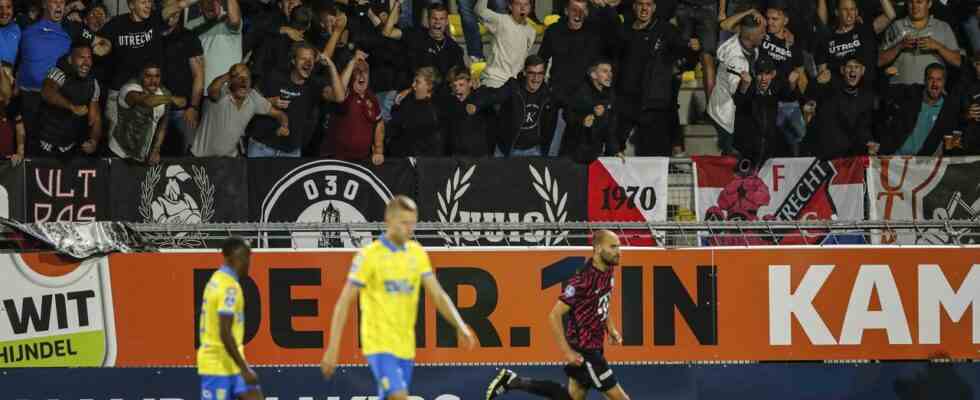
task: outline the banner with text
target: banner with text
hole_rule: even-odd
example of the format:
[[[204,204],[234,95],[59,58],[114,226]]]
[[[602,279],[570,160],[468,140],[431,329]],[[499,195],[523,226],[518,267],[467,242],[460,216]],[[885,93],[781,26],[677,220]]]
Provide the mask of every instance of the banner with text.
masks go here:
[[[965,220],[980,221],[980,186],[976,183],[980,174],[980,157],[958,158],[879,157],[871,159],[871,167],[868,176],[870,210],[871,220]],[[926,229],[893,232],[881,231],[872,236],[874,244],[977,244],[979,229],[969,229],[958,232],[951,232],[944,229]]]
[[[702,221],[827,220],[840,220],[855,221],[864,219],[864,186],[867,163],[866,157],[832,160],[820,160],[812,158],[776,158],[767,160],[758,170],[750,170],[749,163],[730,157],[695,157],[696,179],[696,205],[698,219]],[[827,238],[826,232],[810,230],[799,233],[790,232],[772,237],[761,235],[721,235],[707,239],[710,245],[822,244]],[[842,241],[838,235],[832,242]]]
[[[599,158],[589,166],[588,187],[588,220],[605,222],[618,221],[643,222],[662,222],[667,220],[668,186],[668,158],[639,157],[623,160],[619,158]],[[628,243],[632,245],[656,245],[652,232],[645,232],[626,232]]]
[[[973,358],[980,340],[980,248],[917,249],[911,248],[740,249],[626,250],[617,269],[609,315],[621,330],[625,345],[606,349],[609,360],[620,362],[755,360],[776,361],[882,359],[923,359],[942,351],[955,358]],[[7,255],[0,259],[0,294],[4,316],[0,320],[0,366],[193,366],[199,309],[205,285],[222,258],[219,253],[116,254],[81,264],[66,264],[50,254]],[[430,251],[437,277],[480,342],[473,352],[457,348],[457,337],[451,325],[437,316],[433,305],[424,295],[415,332],[419,363],[539,363],[560,361],[562,356],[552,337],[547,317],[562,290],[562,283],[581,267],[590,250],[473,251]],[[249,276],[241,278],[245,297],[246,358],[258,365],[316,364],[322,355],[334,304],[345,281],[353,253],[346,251],[323,252],[255,252]],[[340,363],[364,364],[357,346],[356,314],[344,329]]]
[[[263,159],[259,160],[248,160],[249,200],[250,221],[261,222],[382,222],[385,205],[394,195],[401,194],[415,197],[415,169],[408,159],[389,159],[381,166],[333,160],[291,159]],[[371,239],[371,232],[324,232],[319,234],[279,232],[263,232],[269,246],[309,248],[359,247]]]
[[[25,185],[27,208],[26,222],[85,222],[109,220],[109,160],[78,157],[67,162],[51,159],[30,159],[25,162],[27,171]]]
[[[586,171],[584,167],[569,160],[553,159],[418,159],[420,220],[457,223],[482,223],[561,222],[584,221],[588,219],[585,187],[587,183]],[[568,243],[568,231],[516,232],[481,233],[477,232],[442,232],[442,240],[433,240],[424,244],[435,246],[446,245],[459,246],[505,244],[522,245],[555,245]]]

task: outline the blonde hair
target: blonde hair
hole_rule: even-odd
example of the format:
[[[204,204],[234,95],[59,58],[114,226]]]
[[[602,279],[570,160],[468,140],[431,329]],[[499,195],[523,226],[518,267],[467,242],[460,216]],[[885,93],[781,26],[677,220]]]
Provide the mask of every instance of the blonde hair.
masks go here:
[[[386,207],[385,212],[386,215],[398,211],[407,211],[412,212],[417,214],[418,210],[417,206],[414,200],[404,195],[395,195],[389,202]]]
[[[442,81],[438,71],[433,67],[423,67],[418,69],[415,75],[417,77],[421,77],[430,83],[434,87],[438,85]]]

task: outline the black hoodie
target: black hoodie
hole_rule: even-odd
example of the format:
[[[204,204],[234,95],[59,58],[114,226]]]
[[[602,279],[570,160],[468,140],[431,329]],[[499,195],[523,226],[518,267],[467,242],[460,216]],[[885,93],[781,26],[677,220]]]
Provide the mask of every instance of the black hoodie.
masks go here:
[[[512,149],[520,142],[526,143],[531,142],[540,148],[542,156],[548,154],[557,121],[557,109],[554,97],[549,86],[545,82],[532,97],[537,98],[538,122],[534,130],[536,137],[521,137],[520,133],[529,107],[525,78],[522,74],[509,80],[502,86],[496,89],[487,87],[474,95],[472,101],[479,111],[484,111],[495,105],[501,105],[499,117],[497,121],[497,145],[505,155],[510,155]]]

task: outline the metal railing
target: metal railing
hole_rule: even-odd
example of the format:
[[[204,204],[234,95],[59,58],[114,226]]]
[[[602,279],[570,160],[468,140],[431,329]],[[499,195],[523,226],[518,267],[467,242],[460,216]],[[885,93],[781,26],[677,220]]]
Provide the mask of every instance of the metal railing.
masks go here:
[[[455,223],[421,222],[416,227],[416,239],[429,246],[464,247],[499,246],[528,246],[527,237],[554,237],[555,241],[539,243],[544,246],[565,246],[586,245],[595,231],[605,229],[618,233],[625,246],[689,247],[708,245],[715,246],[897,244],[889,238],[912,235],[923,240],[904,244],[965,246],[980,242],[980,223],[969,220],[945,220],[941,221],[768,221],[746,222],[727,221],[707,222],[579,222],[557,223]],[[265,248],[310,248],[357,247],[384,231],[384,223],[225,223],[219,224],[177,225],[157,224],[131,224],[132,228],[160,247],[215,247],[214,243],[233,235],[246,238]],[[476,239],[464,243],[454,242],[449,239],[460,234]],[[194,246],[179,246],[180,242]]]

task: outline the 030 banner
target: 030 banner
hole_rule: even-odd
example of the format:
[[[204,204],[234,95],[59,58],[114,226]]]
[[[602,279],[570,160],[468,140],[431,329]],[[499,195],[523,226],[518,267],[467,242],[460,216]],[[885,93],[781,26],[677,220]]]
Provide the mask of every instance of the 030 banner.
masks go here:
[[[980,174],[980,158],[881,157],[872,159],[868,179],[871,220],[939,220],[980,220],[980,188],[977,184],[977,178]],[[977,229],[968,229],[955,233],[944,229],[924,229],[912,231],[892,232],[883,231],[873,236],[874,243],[893,244],[977,244]]]
[[[750,170],[746,164],[732,157],[695,157],[696,179],[696,205],[698,218],[703,221],[830,220],[858,221],[864,219],[864,186],[867,163],[866,157],[832,160],[820,160],[812,158],[776,158],[767,160],[758,170]],[[789,232],[775,237],[755,236],[743,237],[739,236],[710,238],[709,243],[713,245],[820,244],[827,238],[826,232],[809,230],[801,233]],[[840,242],[841,237],[834,237],[834,241]]]
[[[626,250],[617,271],[610,315],[623,334],[624,346],[606,348],[609,360],[623,362],[755,360],[775,361],[881,359],[924,359],[940,351],[954,357],[973,358],[980,340],[980,265],[980,249],[962,248],[931,249],[899,248],[799,249],[746,249]],[[19,365],[191,366],[195,361],[197,315],[204,286],[221,259],[218,253],[168,253],[160,254],[115,254],[91,264],[77,266],[54,263],[50,255],[6,256],[1,272],[3,316],[0,320],[0,366]],[[416,332],[419,363],[536,363],[562,361],[547,320],[566,279],[584,264],[589,251],[583,250],[433,251],[431,255],[438,278],[480,341],[475,351],[458,349],[455,332],[423,297]],[[254,254],[251,272],[242,282],[246,299],[246,357],[259,365],[317,364],[321,356],[334,303],[344,283],[352,254],[346,251],[322,252],[262,252]],[[356,315],[342,333],[341,363],[364,363],[357,346]]]

